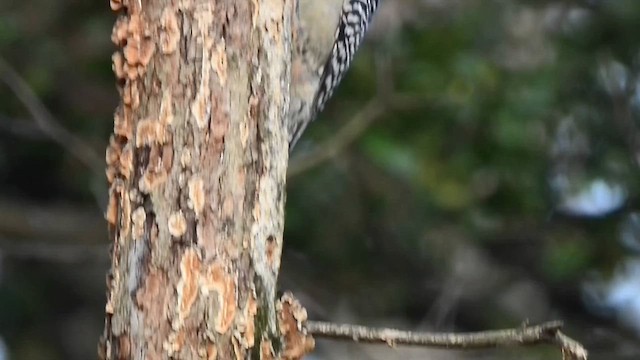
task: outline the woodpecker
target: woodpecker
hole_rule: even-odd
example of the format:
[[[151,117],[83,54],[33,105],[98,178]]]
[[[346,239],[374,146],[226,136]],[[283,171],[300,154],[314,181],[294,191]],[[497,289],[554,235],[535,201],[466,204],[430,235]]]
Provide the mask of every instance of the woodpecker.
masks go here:
[[[298,0],[294,27],[290,113],[287,118],[289,135],[289,149],[292,149],[308,125],[323,108],[346,73],[377,9],[379,0]]]

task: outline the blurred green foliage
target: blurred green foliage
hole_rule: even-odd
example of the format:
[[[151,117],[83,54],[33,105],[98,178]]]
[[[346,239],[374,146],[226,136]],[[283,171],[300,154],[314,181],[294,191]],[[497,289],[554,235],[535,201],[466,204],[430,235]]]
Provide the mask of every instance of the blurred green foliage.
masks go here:
[[[304,162],[307,155],[318,152],[372,100],[381,104],[384,114],[336,156],[288,180],[283,286],[316,297],[321,308],[310,308],[313,315],[333,318],[338,304],[346,304],[350,316],[358,318],[403,318],[408,326],[429,323],[435,327],[478,330],[561,317],[578,336],[589,340],[589,329],[602,324],[584,306],[582,285],[596,273],[608,278],[626,258],[638,255],[619,243],[619,224],[638,207],[640,96],[636,84],[640,78],[640,2],[633,0],[607,1],[457,1],[387,0],[365,45],[337,94],[297,147],[291,162]],[[17,70],[60,123],[87,142],[101,156],[112,127],[112,115],[117,99],[109,58],[115,47],[108,41],[114,17],[103,2],[29,0],[24,2],[0,2],[0,56]],[[26,108],[7,87],[0,83],[0,199],[9,197],[42,204],[63,202],[94,210],[99,217],[106,196],[103,175],[94,173],[36,128]],[[93,310],[91,324],[101,323],[102,297],[70,292],[82,271],[64,271],[69,265],[8,258],[0,263],[0,334],[9,344],[15,359],[87,358],[70,350],[58,336],[45,336],[64,316],[50,316],[57,308]],[[592,215],[568,205],[598,178],[624,189],[622,201]],[[556,359],[558,354],[542,350],[535,358]],[[37,344],[43,354],[27,354],[31,344]],[[593,343],[594,358],[608,353]],[[97,327],[81,340],[90,343]],[[634,336],[622,330],[617,341]],[[84,281],[102,284],[103,276]]]

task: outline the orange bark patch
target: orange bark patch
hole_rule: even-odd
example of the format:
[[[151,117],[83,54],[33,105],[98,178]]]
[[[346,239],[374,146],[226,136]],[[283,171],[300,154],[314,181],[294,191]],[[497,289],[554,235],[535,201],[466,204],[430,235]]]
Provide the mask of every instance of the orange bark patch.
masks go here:
[[[178,25],[178,21],[175,13],[168,8],[163,11],[161,18],[161,25],[163,30],[160,34],[160,48],[163,54],[170,54],[176,51],[177,47],[180,37],[180,33]]]
[[[218,351],[216,346],[214,345],[216,344],[209,344],[208,346],[207,344],[206,355],[207,360],[216,360],[217,358]]]
[[[161,156],[162,164],[161,162],[162,169],[164,172],[169,173],[171,169],[173,162],[173,146],[169,145],[164,145],[162,148],[162,152]]]
[[[129,65],[139,64],[140,60],[140,54],[139,56],[140,48],[140,41],[132,38],[128,40],[126,45],[123,49],[123,54],[126,61]]]
[[[129,18],[120,18],[116,23],[112,32],[112,41],[119,46],[124,46],[122,51],[125,62],[122,67],[122,72],[127,74],[127,79],[134,80],[143,74],[147,65],[155,52],[155,44],[148,35],[150,32],[144,19],[137,13],[130,12]]]
[[[170,333],[168,341],[163,343],[163,349],[167,352],[169,356],[174,357],[181,350],[185,343],[185,339],[186,335],[184,331],[181,331],[177,333]]]
[[[224,265],[220,262],[213,262],[206,270],[202,279],[201,287],[203,294],[207,295],[212,291],[216,293],[218,303],[220,307],[216,315],[215,322],[215,330],[219,333],[223,334],[228,331],[234,320],[237,308],[236,281],[236,277],[224,270]]]
[[[110,195],[109,197],[107,209],[105,215],[105,217],[108,223],[112,225],[115,225],[117,220],[118,204],[118,200],[116,196],[110,190]]]
[[[113,183],[113,180],[114,182],[117,175],[117,172],[115,168],[113,167],[107,167],[105,173],[108,183]]]
[[[278,303],[277,308],[280,330],[285,340],[285,347],[283,355],[284,359],[301,359],[306,354],[312,351],[315,346],[315,341],[311,336],[306,333],[303,326],[307,319],[307,313],[305,308],[295,299],[291,293],[287,292],[282,297]]]
[[[214,141],[222,141],[226,135],[228,131],[229,125],[228,119],[224,116],[215,116],[211,124],[211,131],[212,137]]]
[[[125,106],[119,106],[114,115],[114,134],[122,137],[127,140],[132,138],[133,134],[132,118],[131,109]]]
[[[166,334],[169,328],[168,311],[167,306],[171,291],[165,273],[158,269],[151,267],[142,284],[143,286],[138,289],[135,295],[135,303],[145,316],[143,317],[145,329],[152,329],[152,331],[146,333],[144,343],[138,344],[146,349],[146,355],[145,359],[158,359],[162,358],[159,346],[162,342],[164,338],[162,334]]]
[[[165,126],[160,122],[156,120],[148,119],[144,119],[139,121],[137,126],[136,133],[136,147],[145,146],[153,144],[163,144],[166,140],[166,136]]]
[[[105,155],[105,159],[107,166],[106,173],[108,182],[112,184],[119,172],[118,170],[119,162],[121,157],[122,145],[117,141],[113,135],[111,135],[106,151]]]
[[[191,151],[188,149],[183,149],[182,153],[180,157],[180,163],[184,169],[185,168],[187,167],[191,164],[192,158]]]
[[[210,92],[208,88],[208,79],[206,80],[203,79],[203,83],[206,83],[207,88],[205,88],[205,85],[202,85],[197,95],[195,100],[191,103],[191,112],[198,128],[200,129],[204,129],[211,115],[211,109],[209,101],[210,97]],[[208,71],[201,76],[204,76],[208,77],[209,75]]]
[[[130,34],[134,37],[139,37],[142,33],[142,19],[140,15],[136,13],[132,13],[129,18],[128,29],[129,34]]]
[[[140,240],[143,238],[145,231],[146,213],[143,207],[139,207],[133,211],[132,216],[132,238],[135,240]]]
[[[269,235],[266,241],[266,256],[268,264],[273,268],[279,265],[280,257],[280,250],[281,248],[273,235]],[[278,264],[275,263],[278,262]]]
[[[167,173],[163,171],[159,172],[155,171],[152,169],[147,169],[143,175],[140,179],[139,184],[139,188],[141,192],[145,193],[149,193],[155,189],[161,184],[165,183],[167,179]]]
[[[143,67],[147,65],[152,57],[155,51],[155,46],[154,42],[149,39],[144,39],[141,43],[139,52],[140,58],[139,62]]]
[[[118,337],[118,354],[120,358],[125,359],[129,357],[131,352],[131,346],[129,337],[125,334]]]
[[[160,299],[159,298],[164,290],[165,281],[163,281],[162,274],[157,271],[159,270],[151,270],[147,276],[144,282],[144,287],[141,287],[136,293],[136,297],[135,297],[137,306],[141,308],[147,305],[158,303]]]
[[[163,95],[160,108],[159,121],[162,124],[166,126],[171,125],[173,121],[173,110],[172,97],[170,91],[166,91]]]
[[[127,81],[122,89],[122,100],[125,105],[129,105],[132,109],[136,109],[140,104],[140,97],[138,88],[136,82]]]
[[[173,150],[171,146],[162,146],[152,145],[150,149],[148,165],[139,181],[139,190],[145,193],[149,193],[155,189],[160,185],[166,182],[170,168],[172,164]]]
[[[109,191],[109,200],[107,210],[105,216],[108,222],[113,225],[116,225],[118,218],[118,211],[121,205],[122,207],[123,188],[124,186],[121,179],[115,179],[111,184]]]
[[[126,179],[128,179],[133,171],[133,150],[131,144],[124,145],[124,147],[120,156],[119,167],[120,174]]]
[[[168,229],[170,234],[174,237],[181,237],[186,232],[187,226],[185,218],[181,210],[177,210],[179,211],[173,213],[169,216],[168,223]]]
[[[121,52],[117,51],[113,53],[112,58],[112,69],[117,79],[123,79],[127,76],[126,75],[124,68],[124,58]]]
[[[188,187],[189,199],[195,213],[196,217],[200,217],[204,209],[205,202],[205,198],[204,183],[202,179],[196,176],[195,176],[190,179],[188,183]]]
[[[112,29],[111,39],[113,43],[117,46],[123,46],[126,42],[128,34],[128,18],[124,16],[119,16],[116,21]]]
[[[178,329],[189,314],[193,305],[197,299],[198,291],[198,280],[200,276],[201,268],[201,262],[195,250],[193,249],[187,249],[184,254],[180,262],[181,278],[177,286],[178,304]]]
[[[260,345],[260,359],[265,360],[271,360],[275,359],[275,352],[272,345],[271,341],[267,339],[263,339]]]
[[[106,151],[105,158],[107,166],[108,165],[114,165],[119,159],[121,151],[121,146],[117,143],[112,135],[110,138],[110,143],[107,148]]]
[[[125,63],[123,67],[125,72],[127,75],[127,79],[131,81],[136,79],[139,75],[137,68],[137,66]]]

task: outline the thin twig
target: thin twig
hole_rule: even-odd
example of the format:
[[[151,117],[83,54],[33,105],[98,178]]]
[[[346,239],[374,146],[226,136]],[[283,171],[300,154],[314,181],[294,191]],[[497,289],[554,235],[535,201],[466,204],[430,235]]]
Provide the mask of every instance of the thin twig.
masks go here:
[[[108,244],[108,237],[105,228],[105,220],[100,211],[94,207],[47,203],[30,203],[23,200],[0,197],[0,238],[5,235],[17,238],[24,244],[40,239],[45,239],[51,243],[62,244]]]
[[[48,139],[37,126],[30,122],[26,119],[20,118],[12,118],[4,114],[0,114],[0,131],[5,133],[9,133],[14,136],[28,140],[35,140],[39,141]]]
[[[307,321],[306,326],[307,332],[315,337],[321,337],[371,343],[385,343],[391,346],[400,345],[415,345],[428,347],[465,350],[474,349],[481,349],[512,346],[521,346],[543,344],[551,344],[561,347],[565,360],[587,360],[587,352],[582,345],[560,332],[562,325],[561,321],[553,321],[534,326],[525,326],[518,328],[468,333],[451,333],[415,332],[384,328],[376,328],[354,325],[338,324],[314,321]]]
[[[33,91],[28,84],[6,60],[0,57],[0,79],[12,90],[15,95],[29,111],[40,131],[71,154],[100,177],[104,176],[104,161],[91,146],[59,124]]]
[[[345,148],[362,134],[367,127],[384,113],[384,108],[377,99],[373,99],[364,107],[333,136],[318,146],[315,151],[308,155],[305,155],[292,161],[288,169],[288,177],[292,178],[313,168],[324,162],[329,160],[341,152]]]
[[[384,115],[389,109],[404,109],[424,105],[426,99],[421,99],[413,96],[395,95],[389,99],[385,100],[376,97],[371,100],[344,125],[340,128],[336,134],[317,146],[315,150],[309,154],[292,159],[288,169],[288,178],[292,178],[320,165],[325,162],[330,160],[339,154],[352,143],[360,137],[369,127],[374,122]]]
[[[53,244],[46,240],[38,242],[34,242],[30,239],[28,244],[22,244],[21,241],[15,239],[8,241],[4,239],[0,239],[0,256],[16,259],[25,260],[34,260],[53,263],[74,265],[80,263],[89,263],[102,265],[108,263],[109,257],[109,245],[93,245],[71,244],[65,245],[57,243]]]
[[[388,68],[388,64],[383,56],[375,56],[376,63],[377,95],[368,102],[355,116],[339,129],[336,135],[316,147],[312,153],[294,159],[289,165],[287,174],[288,178],[292,178],[313,168],[333,158],[341,152],[350,144],[358,138],[377,118],[381,117],[386,110],[382,100],[391,93],[393,88],[392,73]]]

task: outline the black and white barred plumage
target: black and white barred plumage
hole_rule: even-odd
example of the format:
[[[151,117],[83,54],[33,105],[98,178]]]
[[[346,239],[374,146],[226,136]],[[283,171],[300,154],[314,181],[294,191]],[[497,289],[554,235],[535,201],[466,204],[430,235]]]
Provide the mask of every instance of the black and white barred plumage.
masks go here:
[[[290,150],[295,145],[308,125],[324,107],[345,75],[360,45],[377,9],[379,0],[299,0],[299,20],[294,55],[294,73],[292,81],[292,99],[289,126]],[[331,46],[326,46],[327,26],[333,25],[333,42]],[[339,17],[332,23],[331,17],[335,15]],[[326,8],[335,5],[335,9]]]
[[[331,55],[326,63],[321,77],[318,91],[315,96],[313,106],[315,113],[322,111],[326,103],[333,93],[346,73],[361,42],[368,28],[378,4],[378,0],[347,0],[344,4],[339,26],[336,32],[336,39],[332,49]]]

